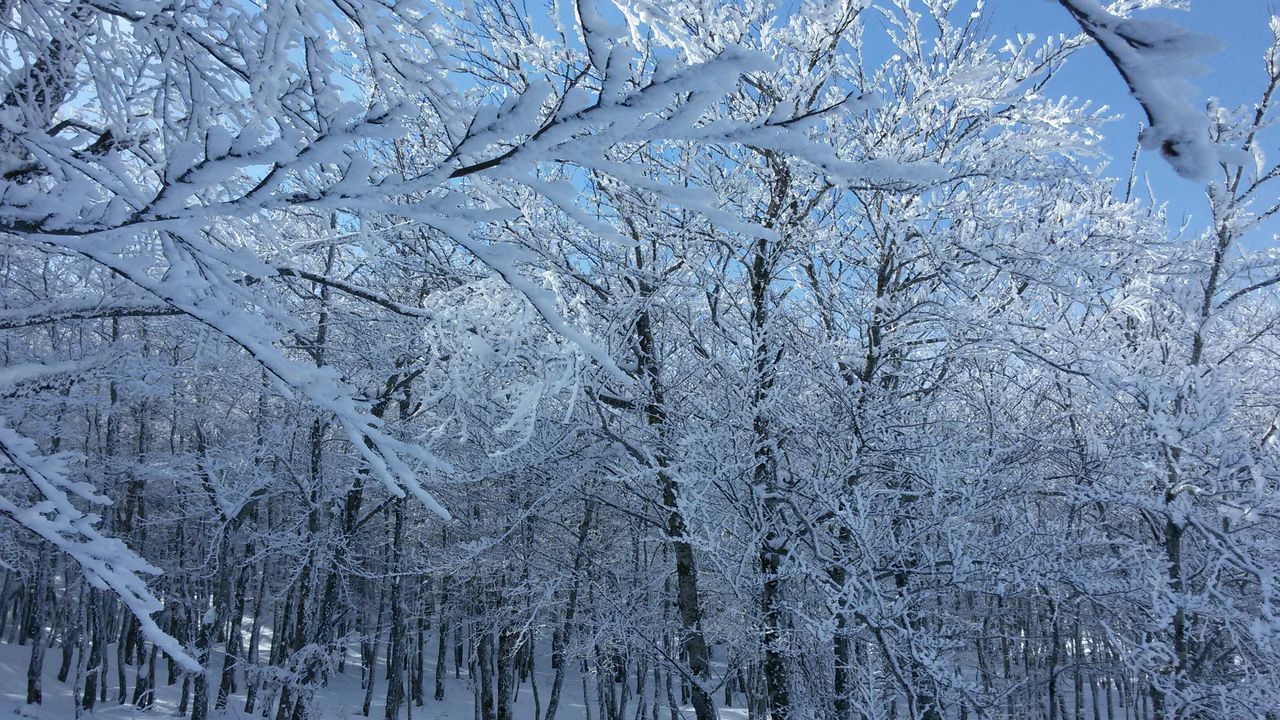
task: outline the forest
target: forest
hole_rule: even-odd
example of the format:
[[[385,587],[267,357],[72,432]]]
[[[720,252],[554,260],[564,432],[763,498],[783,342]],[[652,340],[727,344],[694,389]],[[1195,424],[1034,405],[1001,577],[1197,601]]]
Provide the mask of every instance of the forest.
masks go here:
[[[1248,70],[1251,101],[1230,106],[1195,80],[1223,42],[1178,19],[1179,0],[1033,0],[1040,27],[998,34],[981,0],[63,0],[0,0],[0,714],[28,720],[112,719],[271,720],[1280,720],[1280,165],[1275,161],[1280,15]],[[1123,108],[1061,91],[1061,74],[1091,56],[1126,90]],[[1138,164],[1148,157],[1199,198],[1197,222],[1156,196]],[[1116,135],[1132,138],[1132,156],[1106,149]]]

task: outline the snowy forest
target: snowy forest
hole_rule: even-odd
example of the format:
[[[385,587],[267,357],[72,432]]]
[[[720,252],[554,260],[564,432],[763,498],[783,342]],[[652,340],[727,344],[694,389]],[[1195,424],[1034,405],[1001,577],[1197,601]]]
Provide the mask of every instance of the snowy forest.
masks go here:
[[[1041,27],[995,34],[980,0],[0,0],[0,713],[17,718],[612,720],[1280,720],[1280,171],[1275,108],[1280,79],[1280,17],[1249,67],[1251,102],[1225,105],[1196,77],[1226,41],[1176,19],[1177,0],[1032,0]],[[1082,57],[1102,58],[1125,107],[1058,92],[1055,78]],[[1197,222],[1155,197],[1137,164],[1148,157],[1201,199]],[[1106,151],[1116,134],[1129,138],[1133,154]]]

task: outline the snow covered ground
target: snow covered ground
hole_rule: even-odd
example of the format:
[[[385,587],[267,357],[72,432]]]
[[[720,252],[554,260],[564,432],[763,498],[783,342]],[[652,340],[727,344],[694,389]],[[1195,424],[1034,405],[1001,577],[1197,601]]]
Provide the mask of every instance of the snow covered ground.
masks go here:
[[[60,656],[55,647],[47,654],[44,669],[43,702],[40,706],[26,705],[26,670],[30,656],[30,647],[0,642],[0,718],[23,718],[29,720],[66,720],[74,717],[71,684],[58,682],[56,677]],[[317,710],[323,720],[351,720],[364,717],[361,712],[365,692],[361,687],[359,658],[354,650],[349,653],[345,673],[334,677],[330,685],[318,694]],[[462,676],[456,680],[451,670],[447,675],[444,700],[437,702],[430,697],[435,668],[433,663],[427,670],[427,696],[422,707],[410,707],[411,714],[400,717],[430,720],[474,720],[473,692],[464,668]],[[150,720],[176,717],[182,682],[166,685],[167,674],[161,662],[158,668],[160,679],[155,706],[146,711],[115,703],[114,667],[111,671],[112,684],[109,701],[96,706],[91,717],[107,720]],[[582,678],[576,668],[571,668],[566,677],[557,720],[582,720],[588,716],[584,711]],[[252,714],[244,714],[244,684],[240,683],[240,693],[235,695],[225,711],[210,712],[213,720],[247,720],[260,718],[261,709]],[[385,718],[385,669],[380,658],[369,718]],[[532,720],[534,713],[533,693],[526,682],[519,688],[515,705],[515,719]],[[553,674],[546,659],[542,659],[543,670],[535,673],[544,712]],[[594,677],[588,677],[592,718],[599,718]],[[720,713],[722,718],[737,720],[747,717],[745,709],[725,708]],[[210,676],[216,689],[216,669],[221,667],[221,658],[215,655]],[[692,708],[684,708],[684,716],[692,718]],[[131,667],[127,674],[131,684],[135,673]],[[661,717],[670,717],[664,705]],[[634,699],[627,716],[634,712]]]

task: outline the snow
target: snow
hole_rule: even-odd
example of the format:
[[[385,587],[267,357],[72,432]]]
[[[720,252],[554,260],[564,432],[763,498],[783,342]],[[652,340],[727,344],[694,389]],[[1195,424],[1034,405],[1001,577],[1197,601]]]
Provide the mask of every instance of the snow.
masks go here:
[[[958,713],[981,712],[1017,692],[1029,706],[1058,670],[1174,691],[1172,714],[1209,716],[1225,703],[1280,705],[1275,609],[1277,326],[1277,257],[1249,253],[1246,233],[1278,211],[1260,138],[1271,129],[1275,76],[1256,108],[1201,110],[1191,80],[1214,43],[1173,23],[1123,12],[1169,2],[1059,0],[1123,75],[1151,122],[1141,139],[1186,177],[1203,180],[1240,155],[1210,141],[1252,150],[1255,173],[1211,186],[1214,232],[1191,238],[1098,171],[1102,111],[1048,94],[1058,67],[1085,39],[986,38],[979,2],[668,3],[645,0],[562,0],[552,16],[529,22],[510,2],[191,2],[173,17],[93,3],[5,2],[0,75],[19,79],[0,111],[0,562],[6,568],[0,610],[47,624],[54,644],[73,637],[80,617],[138,618],[145,644],[212,678],[224,659],[195,642],[244,600],[290,639],[250,672],[293,689],[334,652],[347,652],[348,669],[319,691],[318,713],[346,720],[362,705],[355,633],[412,632],[418,619],[535,632],[542,651],[551,625],[574,635],[562,719],[586,717],[599,676],[579,677],[577,660],[686,674],[702,635],[714,648],[711,686],[740,669],[756,689],[789,681],[794,718],[829,715],[831,679],[854,662],[864,714],[931,697]],[[22,702],[27,649],[0,644],[0,709],[27,718],[68,717],[71,689],[48,677],[43,708]],[[414,716],[473,718],[473,683],[459,677]],[[1183,635],[1219,641],[1237,655],[1175,669]],[[98,715],[151,718],[175,713],[178,688],[163,685],[155,710],[102,706]],[[998,637],[1005,668],[978,681],[976,667]],[[368,672],[379,717],[387,673],[379,658]],[[545,655],[534,687],[550,688]]]
[[[1189,79],[1204,72],[1196,59],[1219,51],[1222,43],[1211,36],[1191,31],[1176,23],[1156,18],[1120,17],[1109,12],[1094,0],[1060,0],[1088,34],[1095,39],[1120,72],[1147,113],[1149,126],[1142,131],[1141,142],[1144,149],[1159,151],[1181,176],[1195,180],[1207,180],[1229,154],[1233,159],[1236,153],[1219,148],[1210,142],[1208,114],[1203,104],[1197,105],[1195,88]]]
[[[26,674],[31,648],[0,641],[0,717],[14,717],[29,720],[68,720],[75,716],[71,681],[60,683],[55,676],[61,659],[56,651],[47,652],[42,677],[43,702],[39,706],[26,704]],[[106,649],[110,662],[108,701],[99,701],[92,712],[81,717],[108,720],[166,720],[176,716],[181,690],[181,676],[170,686],[163,658],[157,660],[155,705],[146,711],[128,704],[116,704],[116,650],[114,644]],[[316,692],[317,720],[365,720],[361,712],[365,691],[361,686],[359,648],[351,647],[347,652],[345,673],[333,676],[327,686]],[[455,679],[451,663],[446,669],[444,700],[438,702],[433,699],[435,669],[433,653],[424,677],[424,705],[410,709],[412,718],[431,720],[474,720],[474,696],[465,664],[459,679]],[[210,720],[259,720],[262,708],[251,714],[243,712],[245,683],[242,675],[237,681],[238,692],[232,695],[225,711],[214,711],[213,700],[224,655],[214,650],[210,660]],[[557,716],[558,720],[582,720],[588,716],[584,711],[582,674],[575,663],[566,672]],[[375,688],[368,718],[385,718],[386,668],[383,652],[374,671]],[[554,675],[548,657],[538,657],[534,676],[539,687],[541,706],[544,711]],[[534,710],[533,693],[527,682],[519,686],[513,709],[517,718],[531,718]],[[587,676],[592,719],[598,717],[595,675]],[[722,708],[719,716],[724,720],[738,720],[746,717],[745,707]],[[129,666],[126,675],[131,688],[137,667]],[[684,707],[685,717],[692,717],[691,707]]]
[[[100,517],[80,511],[72,502],[68,492],[94,505],[108,503],[108,499],[97,494],[90,484],[69,480],[65,455],[42,456],[34,441],[20,435],[0,420],[0,455],[34,485],[42,500],[25,507],[9,497],[0,496],[0,512],[23,525],[74,559],[94,586],[103,589],[110,588],[137,618],[145,637],[155,643],[187,668],[199,667],[177,641],[159,628],[151,615],[163,610],[163,603],[151,593],[143,576],[159,574],[160,570],[130,550],[120,539],[103,536],[96,527]]]

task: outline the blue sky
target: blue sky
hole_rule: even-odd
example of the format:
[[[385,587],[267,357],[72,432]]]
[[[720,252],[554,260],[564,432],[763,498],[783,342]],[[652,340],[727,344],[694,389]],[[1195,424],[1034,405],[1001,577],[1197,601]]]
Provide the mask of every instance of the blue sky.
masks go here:
[[[1144,10],[1147,16],[1162,17],[1220,39],[1224,49],[1201,60],[1206,74],[1193,80],[1201,98],[1217,97],[1227,107],[1256,102],[1267,80],[1262,59],[1272,40],[1269,21],[1272,12],[1280,13],[1280,0],[1190,0],[1190,10]],[[1118,73],[1098,47],[1092,45],[1075,54],[1046,91],[1052,94],[1092,100],[1095,105],[1106,105],[1116,120],[1105,128],[1104,150],[1113,159],[1106,172],[1119,178],[1127,177],[1139,127],[1145,116]],[[1135,193],[1145,199],[1148,185],[1158,203],[1167,204],[1171,228],[1175,230],[1186,220],[1189,233],[1198,233],[1208,225],[1209,215],[1203,184],[1179,177],[1157,153],[1142,152],[1138,162],[1139,183]],[[1041,38],[1059,34],[1076,35],[1081,29],[1056,0],[985,0],[986,33],[1000,39],[1020,33]],[[1280,218],[1276,218],[1244,241],[1252,249],[1280,245]],[[1268,159],[1280,158],[1280,127],[1262,137]],[[869,59],[876,54],[872,48],[877,38],[875,13],[867,13]],[[572,3],[561,0],[559,6],[569,27],[573,24]],[[782,7],[794,12],[803,6],[800,0],[779,0]],[[622,18],[603,0],[597,1],[609,16],[620,24]],[[536,26],[550,27],[546,17],[533,17]],[[973,0],[964,0],[958,13],[972,6]]]
[[[1185,26],[1218,37],[1225,49],[1203,60],[1207,73],[1195,81],[1203,98],[1218,97],[1226,107],[1256,101],[1266,81],[1262,58],[1271,41],[1267,0],[1192,0],[1190,11],[1147,11],[1154,15],[1169,18]],[[1121,78],[1097,47],[1089,47],[1073,57],[1050,92],[1090,99],[1109,105],[1113,112],[1124,117],[1106,128],[1106,150],[1115,160],[1109,172],[1125,176],[1143,111],[1129,95]],[[987,9],[992,35],[1007,36],[1017,32],[1045,35],[1077,31],[1069,16],[1054,0],[988,0]],[[1200,184],[1177,177],[1158,155],[1144,152],[1139,159],[1139,172],[1147,174],[1158,201],[1168,202],[1171,222],[1176,225],[1183,216],[1191,216],[1193,227],[1202,228],[1207,221],[1207,204]],[[1278,244],[1273,234],[1280,231],[1279,221],[1248,240],[1254,248]],[[1280,133],[1272,132],[1263,143],[1269,158],[1280,157]]]

